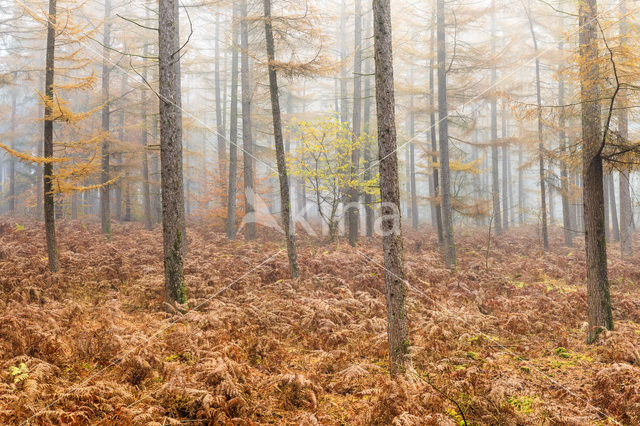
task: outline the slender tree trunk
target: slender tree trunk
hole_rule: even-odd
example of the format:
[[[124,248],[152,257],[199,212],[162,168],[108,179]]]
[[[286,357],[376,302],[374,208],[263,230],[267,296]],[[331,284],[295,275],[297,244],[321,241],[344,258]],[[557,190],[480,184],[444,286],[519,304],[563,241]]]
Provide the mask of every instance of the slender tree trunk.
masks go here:
[[[503,230],[506,232],[509,226],[509,211],[508,184],[508,154],[509,146],[506,140],[507,134],[507,121],[504,101],[503,100],[501,115],[501,137],[503,141],[502,150],[502,210]]]
[[[103,136],[101,150],[101,172],[100,181],[101,185],[100,192],[101,216],[101,225],[102,233],[109,237],[111,233],[110,192],[110,185],[107,183],[110,179],[110,89],[110,75],[111,67],[110,62],[111,16],[111,0],[105,0],[105,18],[103,32],[103,47],[102,80],[102,93],[103,107],[101,113],[101,120]]]
[[[224,137],[225,129],[222,116],[223,106],[221,102],[220,62],[220,39],[220,11],[216,15],[215,31],[216,35],[215,42],[215,62],[214,69],[215,91],[216,115],[218,164],[219,170],[220,182],[224,181],[224,176],[227,176],[226,169],[226,149]],[[220,205],[224,205],[224,201],[221,201]]]
[[[593,343],[603,328],[613,330],[613,322],[607,270],[607,257],[604,224],[604,215],[603,172],[601,152],[602,147],[601,114],[599,101],[600,95],[598,86],[599,70],[597,61],[598,51],[597,0],[584,0],[579,5],[579,38],[582,118],[584,207],[585,235],[588,305],[588,324],[587,343]]]
[[[446,59],[445,28],[445,21],[444,0],[437,0],[437,50],[438,72],[438,102],[439,124],[440,161],[441,183],[441,198],[442,218],[444,245],[444,257],[445,265],[449,268],[453,267],[456,263],[456,254],[454,241],[450,186],[448,131],[447,79],[446,70],[447,66]]]
[[[620,232],[621,254],[624,258],[632,256],[632,235],[633,221],[629,174],[630,170],[627,168],[622,168],[619,173],[620,213]],[[621,143],[628,143],[628,123],[627,96],[625,90],[621,90],[618,96],[618,104],[619,108],[618,117],[618,133]],[[621,45],[626,47],[628,43],[628,26],[626,2],[622,0],[620,4],[621,19],[620,24],[620,31]]]
[[[53,163],[49,161],[44,163],[43,184],[44,214],[49,270],[52,272],[57,272],[59,268],[55,224],[54,200],[53,187]],[[48,16],[45,70],[45,96],[48,101],[53,101],[53,92],[55,65],[55,50],[56,0],[49,0],[49,10]],[[53,122],[51,119],[51,112],[50,103],[46,102],[44,110],[44,133],[43,137],[44,157],[48,159],[53,159]]]
[[[371,111],[371,96],[372,96],[370,75],[372,74],[372,69],[369,51],[370,43],[367,46],[367,53],[364,60],[365,65],[364,90],[364,131],[368,137],[371,133],[371,125],[370,121]],[[368,191],[364,193],[365,215],[365,228],[366,236],[370,238],[373,236],[374,221],[373,196]],[[365,181],[369,181],[372,175],[371,164],[373,155],[371,151],[372,147],[368,140],[363,148],[364,162],[364,170],[363,177]],[[364,21],[365,39],[368,43],[372,36],[372,25],[370,13],[366,12]]]
[[[546,196],[544,158],[543,129],[541,92],[540,65],[537,40],[535,32],[533,19],[528,9],[526,10],[534,46],[536,71],[536,95],[537,103],[539,154],[539,175],[541,194],[541,225],[542,231],[543,247],[545,251],[549,251],[549,245],[547,225],[547,215]]]
[[[153,210],[156,223],[162,223],[162,212],[161,189],[159,185],[154,185],[153,202]],[[151,165],[153,179],[157,179],[161,176],[160,165],[160,154],[158,150],[158,153],[153,153]],[[154,112],[152,122],[152,145],[159,146],[158,136],[159,130],[159,114]]]
[[[182,158],[182,129],[180,67],[179,12],[177,0],[159,0],[159,69],[161,172],[165,287],[166,302],[171,306],[175,303],[184,304],[187,300],[183,268],[183,259],[186,249],[185,220]]]
[[[229,168],[227,202],[227,211],[226,234],[228,239],[234,239],[236,232],[236,209],[237,175],[238,118],[238,43],[237,8],[234,7],[232,29],[232,51],[231,74],[231,95],[229,139]]]
[[[383,219],[382,223],[386,292],[389,348],[390,352],[390,371],[392,376],[403,374],[412,367],[408,352],[409,346],[408,324],[406,306],[406,285],[404,279],[403,254],[400,209],[400,194],[398,178],[398,168],[395,117],[395,106],[394,91],[390,0],[378,0],[373,2],[374,26],[374,47],[378,135],[380,166],[380,181]]]
[[[114,188],[115,196],[115,216],[117,221],[123,221],[123,188],[126,184],[126,176],[123,176],[123,154],[121,149],[113,153],[113,155],[116,169],[115,174],[120,176]],[[124,98],[121,96],[120,103],[119,119],[118,140],[120,141],[121,147],[124,140],[125,115],[124,104]],[[120,96],[124,95],[126,88],[126,73],[123,73],[121,77]]]
[[[609,201],[610,199],[609,194],[608,175],[605,171],[603,178],[604,179],[603,184],[604,209],[604,211],[605,236],[607,241],[611,241],[610,211],[609,206]]]
[[[523,167],[523,153],[522,144],[519,144],[518,149],[518,212],[519,224],[523,225],[525,220],[524,217],[525,212],[524,207],[524,179],[522,167]]]
[[[283,225],[287,243],[287,248],[290,270],[292,278],[299,278],[299,271],[297,259],[297,254],[294,231],[291,219],[289,185],[284,148],[279,100],[274,39],[273,37],[271,15],[271,0],[264,0],[265,30],[270,89],[276,157],[279,177],[281,201],[281,213]]]
[[[43,206],[43,164],[36,163],[36,206],[36,220],[42,220]],[[43,143],[37,143],[37,156],[42,158],[43,154]],[[41,74],[41,76],[39,79],[39,87],[43,87],[45,85],[44,78],[44,74]],[[44,119],[41,130],[44,133]]]
[[[354,56],[354,86],[353,97],[354,101],[353,112],[353,138],[356,143],[360,139],[361,133],[362,109],[361,77],[362,71],[362,51],[361,47],[362,37],[362,21],[361,0],[355,0],[354,39],[355,37]],[[350,190],[350,206],[348,211],[349,219],[349,242],[351,246],[355,246],[358,238],[359,228],[359,219],[360,213],[358,205],[360,198],[360,193],[359,188],[355,187]],[[351,154],[351,169],[350,171],[352,180],[357,180],[360,160],[360,149],[356,147]]]
[[[415,144],[412,142],[415,136],[415,124],[414,99],[412,94],[410,100],[409,131],[409,137],[411,141],[409,144],[409,183],[411,207],[410,212],[411,210],[412,227],[414,230],[418,230],[419,218],[417,199],[415,155]]]
[[[435,59],[436,55],[436,11],[432,10],[432,21],[430,37],[430,50],[431,52],[429,62],[429,91],[430,113],[429,111],[431,149],[433,153],[431,160],[432,164],[439,162],[437,153],[439,151],[436,130],[437,124],[435,118],[436,103],[435,94],[435,84],[434,71],[436,67]],[[439,187],[440,183],[439,178],[439,171],[438,167],[433,166],[432,182],[433,186],[433,191],[430,195],[431,199],[432,225],[437,229],[438,243],[444,245],[444,236],[442,224],[442,216],[441,201]]]
[[[617,208],[615,194],[615,190],[613,172],[612,172],[607,175],[607,181],[609,188],[609,198],[611,214],[612,226],[612,231],[613,241],[617,242],[620,241],[620,236],[618,218]]]
[[[141,90],[141,107],[142,121],[141,142],[143,149],[142,165],[144,217],[145,229],[152,230],[153,226],[150,187],[149,162],[149,149],[148,132],[147,97],[147,90]],[[147,80],[148,76],[147,66],[145,61],[142,72],[144,80]],[[149,50],[149,43],[144,43],[143,54],[144,57],[148,56]],[[147,8],[146,18],[149,19],[149,8]]]
[[[241,0],[240,4],[241,12],[241,75],[242,97],[243,165],[244,180],[245,214],[249,219],[246,224],[245,229],[245,238],[253,241],[256,237],[256,224],[254,218],[255,210],[254,205],[255,201],[253,167],[253,151],[251,111],[252,91],[250,87],[249,73],[248,38],[247,5],[247,0]]]
[[[11,154],[9,161],[10,161],[9,166],[9,214],[14,216],[16,207],[16,186],[15,182],[16,168],[16,157]],[[11,91],[11,110],[10,127],[11,141],[10,145],[12,149],[16,149],[15,145],[16,111],[17,89],[13,88]]]
[[[491,141],[492,177],[492,190],[493,218],[495,234],[499,236],[502,232],[502,225],[500,203],[499,160],[497,141],[498,137],[497,126],[497,67],[493,63],[491,74],[492,95],[490,104],[491,110]],[[491,42],[492,54],[494,57],[496,53],[495,24],[495,0],[492,1],[491,22]]]
[[[575,225],[572,220],[569,196],[569,185],[566,160],[565,162],[563,158],[560,162],[561,186],[561,194],[563,218],[563,222],[565,246],[569,247],[573,247],[573,234]],[[558,102],[560,106],[560,110],[558,122],[559,132],[559,149],[562,155],[566,154],[566,112],[564,107],[565,99],[565,89],[564,72],[561,65],[558,74]],[[564,42],[561,40],[558,47],[562,53],[564,49]]]

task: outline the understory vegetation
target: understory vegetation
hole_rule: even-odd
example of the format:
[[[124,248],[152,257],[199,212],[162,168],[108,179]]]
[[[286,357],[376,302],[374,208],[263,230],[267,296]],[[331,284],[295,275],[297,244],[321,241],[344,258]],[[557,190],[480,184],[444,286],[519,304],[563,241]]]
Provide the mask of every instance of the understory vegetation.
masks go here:
[[[198,225],[190,226],[185,272],[190,310],[167,314],[163,292],[162,246],[158,231],[144,231],[139,224],[115,225],[111,241],[106,244],[97,224],[64,221],[59,232],[60,273],[49,273],[42,226],[36,222],[0,221],[0,424],[66,424],[220,424],[224,423],[359,424],[576,424],[640,424],[640,276],[638,250],[632,259],[622,260],[610,249],[609,264],[615,331],[605,331],[596,345],[585,344],[586,311],[585,262],[582,241],[573,249],[560,247],[560,232],[551,232],[551,250],[543,253],[534,227],[492,238],[487,262],[487,233],[461,230],[456,234],[459,264],[453,273],[444,267],[434,233],[409,233],[404,243],[413,372],[394,381],[389,377],[383,263],[379,240],[364,241],[355,249],[342,242],[330,245],[301,235],[299,240],[300,280],[290,280],[286,250],[265,228],[256,242],[228,241],[223,234]]]

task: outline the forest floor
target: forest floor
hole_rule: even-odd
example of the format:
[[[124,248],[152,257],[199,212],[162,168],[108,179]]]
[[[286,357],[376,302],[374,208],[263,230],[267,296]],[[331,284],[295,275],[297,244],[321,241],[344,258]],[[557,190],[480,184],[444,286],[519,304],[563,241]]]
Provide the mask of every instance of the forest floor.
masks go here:
[[[146,232],[136,225],[115,225],[110,243],[101,238],[98,225],[67,222],[59,224],[60,274],[48,274],[43,228],[35,222],[0,219],[0,424],[230,424],[282,423],[297,424],[538,424],[640,424],[640,255],[628,261],[620,261],[618,246],[611,246],[609,266],[616,330],[602,335],[598,345],[585,345],[586,298],[582,242],[572,249],[561,247],[560,230],[553,230],[552,251],[543,254],[534,229],[523,229],[494,239],[486,262],[487,231],[461,230],[457,236],[459,267],[452,273],[444,268],[433,236],[408,235],[405,244],[406,276],[410,284],[408,302],[414,371],[407,380],[391,381],[388,376],[384,282],[380,241],[364,242],[355,249],[343,243],[333,245],[302,237],[299,249],[302,280],[288,280],[286,253],[278,235],[265,233],[257,243],[228,242],[223,235],[201,226],[191,226],[186,270],[190,311],[168,316],[165,312],[160,231]]]

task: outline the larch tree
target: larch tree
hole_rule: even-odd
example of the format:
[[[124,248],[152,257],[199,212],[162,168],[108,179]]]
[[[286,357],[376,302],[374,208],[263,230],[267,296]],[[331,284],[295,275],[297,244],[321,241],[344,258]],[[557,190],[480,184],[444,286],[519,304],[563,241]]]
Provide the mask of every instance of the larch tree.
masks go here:
[[[53,186],[53,158],[54,154],[53,145],[53,132],[52,103],[54,95],[55,60],[56,25],[56,0],[49,0],[49,9],[47,19],[46,57],[45,62],[45,86],[43,152],[44,156],[47,161],[44,162],[43,178],[44,214],[48,259],[49,268],[51,272],[57,272],[59,268],[55,223],[55,212]]]
[[[104,9],[103,44],[102,83],[102,97],[103,105],[101,113],[102,120],[101,122],[103,135],[102,140],[101,165],[102,169],[101,174],[100,202],[101,210],[101,223],[102,233],[108,236],[111,234],[110,191],[110,187],[107,182],[110,180],[110,124],[110,79],[111,65],[110,60],[111,46],[111,0],[105,0]]]
[[[242,111],[243,159],[243,186],[244,192],[245,214],[249,219],[246,224],[245,229],[245,238],[253,241],[256,237],[256,224],[252,217],[255,213],[254,171],[253,160],[253,146],[252,131],[251,106],[253,94],[250,84],[249,55],[249,34],[248,17],[247,0],[240,0],[240,7],[241,57],[241,81],[242,93],[241,97]]]
[[[236,234],[236,211],[238,152],[238,38],[239,34],[237,22],[237,7],[233,7],[233,13],[231,47],[232,51],[231,68],[231,95],[229,137],[229,170],[227,197],[227,211],[226,232],[227,238],[234,239]]]
[[[407,288],[404,277],[403,252],[397,151],[393,67],[391,13],[390,0],[375,0],[373,4],[374,50],[379,158],[383,243],[386,293],[388,337],[390,356],[390,372],[392,376],[403,374],[412,367],[408,351],[410,345],[406,304],[406,296]]]
[[[179,12],[177,0],[159,0],[158,19],[158,30],[159,96],[161,167],[162,211],[165,287],[165,297],[167,304],[172,305],[176,303],[183,304],[187,302],[183,265],[186,246],[184,196],[182,162],[182,123],[180,79],[180,63],[181,47],[179,41]]]
[[[272,111],[274,139],[276,152],[276,158],[280,187],[281,215],[286,240],[290,271],[292,278],[299,278],[299,269],[297,259],[297,252],[291,214],[290,203],[289,182],[286,165],[279,99],[274,39],[273,35],[271,11],[271,0],[264,0],[265,32],[269,79],[270,94]]]
[[[447,101],[447,71],[445,33],[445,7],[444,0],[437,0],[436,14],[437,28],[437,58],[438,90],[439,139],[440,157],[440,189],[443,235],[444,262],[447,267],[452,268],[456,263],[456,252],[454,243],[453,218],[451,199],[451,188],[449,158],[448,110]]]
[[[582,146],[585,238],[588,308],[587,315],[588,319],[587,342],[593,343],[604,329],[613,330],[613,321],[607,267],[607,257],[604,221],[604,203],[602,150],[604,146],[601,121],[598,56],[598,43],[597,0],[586,0],[579,3],[579,48],[580,70],[580,92],[583,146]]]
[[[361,0],[355,0],[354,38],[355,42],[354,67],[353,104],[353,137],[357,139],[361,137],[362,113],[362,100],[361,96],[362,84],[362,21]],[[350,203],[348,213],[349,217],[348,221],[349,227],[348,232],[350,245],[355,246],[358,238],[359,228],[359,218],[360,212],[358,205],[360,198],[360,193],[353,187],[350,194]],[[352,178],[358,174],[360,159],[360,149],[353,149],[351,159],[351,171]]]

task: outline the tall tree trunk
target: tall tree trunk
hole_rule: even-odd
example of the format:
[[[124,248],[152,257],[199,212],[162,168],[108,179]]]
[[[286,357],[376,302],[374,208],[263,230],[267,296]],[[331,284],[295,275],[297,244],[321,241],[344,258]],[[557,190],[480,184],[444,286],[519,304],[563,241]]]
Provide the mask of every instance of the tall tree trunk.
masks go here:
[[[149,152],[150,150],[148,138],[148,133],[147,96],[147,91],[143,89],[141,92],[141,105],[142,123],[141,142],[143,149],[142,166],[144,219],[145,229],[152,230],[153,226],[151,200],[150,185],[149,162]],[[149,44],[145,42],[143,50],[143,56],[147,58],[149,51]],[[144,80],[147,80],[148,76],[147,66],[145,61],[142,72]],[[146,17],[149,19],[149,7],[147,7]]]
[[[412,224],[412,229],[417,230],[418,228],[419,220],[419,216],[417,202],[416,174],[415,157],[415,145],[413,142],[415,135],[415,112],[413,111],[414,107],[414,98],[411,94],[410,101],[409,130],[409,138],[411,142],[409,144],[409,184],[411,208],[410,208]]]
[[[503,221],[502,226],[504,231],[507,231],[509,226],[509,213],[508,182],[509,167],[508,162],[508,154],[509,146],[506,140],[507,134],[507,120],[504,100],[503,100],[501,115],[501,137],[503,142],[502,149],[502,219]]]
[[[36,203],[36,220],[42,220],[43,204],[43,164],[36,163]],[[43,154],[43,143],[37,143],[37,156],[42,158]],[[44,74],[41,74],[41,76],[39,79],[39,87],[43,87],[45,85],[44,78]],[[43,121],[41,131],[44,132],[44,119]]]
[[[214,69],[215,91],[216,116],[217,136],[217,152],[220,182],[223,182],[226,175],[226,149],[224,137],[225,129],[223,121],[223,114],[222,112],[224,108],[221,102],[220,62],[220,55],[219,50],[220,40],[220,11],[216,15],[215,34],[215,62]],[[224,194],[220,204],[224,205]]]
[[[16,185],[15,181],[16,169],[16,157],[11,154],[9,161],[9,194],[9,214],[14,216],[16,205]],[[11,140],[10,145],[12,149],[16,149],[15,144],[16,113],[17,89],[13,88],[11,91],[11,109],[10,128]]]
[[[123,221],[123,216],[122,212],[123,208],[123,188],[126,184],[126,176],[123,176],[123,158],[122,147],[113,154],[116,170],[115,174],[120,176],[114,188],[115,196],[115,216],[117,221]],[[121,147],[123,146],[124,138],[125,117],[124,102],[124,95],[126,88],[126,73],[123,73],[121,77],[120,94],[120,102],[119,121],[118,138]]]
[[[602,147],[601,114],[599,101],[600,95],[598,86],[599,68],[597,61],[598,49],[597,0],[586,0],[579,3],[579,39],[582,117],[584,208],[586,264],[587,274],[588,311],[588,324],[587,343],[593,343],[603,328],[613,330],[613,322],[607,270],[607,257],[604,224],[603,170],[601,153]]]
[[[241,0],[240,4],[241,12],[241,70],[242,104],[243,159],[245,216],[250,219],[246,222],[245,231],[245,238],[253,241],[256,237],[256,224],[254,219],[255,211],[254,205],[255,201],[253,169],[253,151],[251,111],[252,91],[250,87],[249,72],[248,39],[247,0]]]
[[[53,122],[51,119],[51,112],[50,104],[53,100],[54,93],[53,92],[55,64],[56,7],[56,0],[49,0],[45,68],[45,95],[46,99],[44,111],[44,131],[43,139],[44,157],[48,159],[53,159]],[[53,187],[53,163],[49,161],[44,163],[43,180],[44,215],[49,269],[52,272],[57,272],[59,268],[55,224],[54,200]]]
[[[180,67],[179,12],[177,0],[159,0],[159,25],[158,29],[159,41],[159,70],[161,171],[164,261],[165,283],[165,300],[170,305],[177,303],[184,304],[187,300],[183,268],[183,259],[186,249],[185,216],[182,159],[182,129]]]
[[[162,223],[162,212],[161,189],[159,185],[154,185],[153,202],[153,210],[156,223]],[[152,125],[152,145],[159,146],[158,134],[159,132],[159,113],[157,112],[153,114]],[[152,154],[151,169],[152,167],[152,176],[156,179],[161,176],[160,165],[160,153],[158,152]]]
[[[404,279],[403,254],[400,209],[400,194],[398,178],[398,168],[395,117],[395,106],[394,91],[390,0],[378,0],[373,2],[374,26],[374,49],[376,92],[380,179],[383,218],[382,222],[386,293],[389,349],[390,353],[390,371],[392,376],[403,374],[412,367],[408,352],[409,346],[408,324],[406,306],[406,285]]]
[[[131,220],[130,177],[130,173],[128,167],[124,162],[123,154],[121,151],[118,156],[119,158],[120,174],[123,178],[119,186],[121,197],[124,195],[124,200],[120,209],[120,212],[124,207],[124,214],[118,213],[122,220],[126,222]],[[124,94],[126,90],[127,82],[127,74],[123,72],[121,80],[121,101],[120,120],[119,139],[122,146],[124,146],[125,138],[125,101]]]
[[[110,192],[110,185],[107,183],[110,179],[110,89],[110,75],[111,67],[110,62],[111,16],[111,0],[105,0],[105,18],[103,32],[103,52],[102,75],[102,96],[103,106],[101,112],[101,121],[103,136],[101,150],[101,169],[100,183],[101,225],[102,233],[109,237],[111,233]]]
[[[534,22],[529,10],[526,9],[530,30],[534,45],[536,73],[536,92],[538,124],[539,173],[539,177],[541,193],[541,226],[544,251],[549,251],[549,245],[547,225],[546,189],[545,183],[546,177],[544,165],[543,123],[542,118],[541,84],[540,75],[540,65],[537,40],[534,28]]]
[[[447,73],[445,34],[445,21],[444,0],[437,0],[437,51],[438,73],[438,102],[439,124],[440,161],[441,183],[441,202],[444,248],[444,257],[445,265],[449,268],[453,267],[456,263],[456,254],[454,242],[450,186],[449,154],[448,137],[448,116],[447,93]]]
[[[518,149],[518,214],[519,224],[523,225],[525,220],[524,215],[525,215],[524,202],[524,179],[522,167],[523,167],[523,153],[522,144],[519,144]]]
[[[620,236],[618,218],[617,208],[615,194],[615,190],[613,172],[610,172],[606,177],[609,188],[609,199],[611,214],[612,227],[612,231],[613,241],[620,241]]]
[[[497,120],[497,68],[494,62],[491,72],[491,81],[492,93],[490,105],[491,113],[491,152],[492,174],[492,196],[493,212],[492,210],[494,233],[499,236],[502,232],[502,224],[500,204],[499,160],[499,156],[497,143],[498,139]],[[491,21],[491,43],[492,55],[495,61],[496,50],[495,19],[495,0],[492,0]]]
[[[367,136],[371,135],[371,124],[370,120],[371,114],[371,81],[370,77],[372,70],[369,49],[371,45],[367,44],[367,53],[364,60],[365,65],[364,78],[364,131]],[[365,228],[366,236],[370,238],[373,234],[374,222],[373,195],[368,191],[364,193],[365,215]],[[372,175],[371,164],[373,155],[371,151],[372,147],[368,140],[363,148],[364,162],[364,168],[363,177],[365,181],[369,181]],[[364,21],[365,39],[368,43],[372,36],[372,25],[370,12],[366,12]]]
[[[632,232],[633,222],[629,175],[631,171],[627,168],[621,168],[619,175],[620,213],[620,231],[621,253],[623,257],[630,257],[632,254]],[[628,143],[628,122],[627,97],[626,93],[623,89],[618,96],[618,104],[619,108],[618,117],[618,133],[622,143]],[[628,27],[626,2],[623,0],[620,5],[620,10],[622,18],[620,22],[620,27],[621,45],[626,46],[628,42]]]
[[[436,130],[437,124],[435,118],[435,112],[436,108],[435,103],[435,84],[434,71],[436,68],[435,60],[436,54],[436,11],[432,10],[432,18],[430,38],[430,57],[428,66],[429,68],[429,91],[430,113],[429,111],[431,149],[433,153],[431,160],[432,164],[438,162],[438,155],[435,154],[439,151]],[[438,243],[444,245],[444,235],[442,225],[442,217],[441,200],[439,190],[440,181],[439,180],[439,169],[434,166],[433,173],[431,178],[433,187],[433,191],[430,195],[431,199],[432,225],[437,229]]]
[[[353,138],[356,143],[359,141],[361,135],[362,107],[361,79],[362,69],[362,51],[361,47],[362,37],[362,21],[361,0],[355,0],[354,39],[355,37],[354,56],[354,84],[353,97],[354,101],[353,112]],[[349,242],[351,246],[355,246],[358,238],[359,228],[359,219],[360,213],[358,205],[360,198],[360,193],[359,188],[351,188],[350,195],[350,206],[348,211],[349,219]],[[357,180],[360,160],[360,149],[356,147],[351,154],[351,169],[350,171],[352,180]]]
[[[237,184],[237,170],[238,114],[238,41],[239,35],[237,23],[238,14],[235,6],[233,11],[232,38],[231,89],[230,124],[229,133],[229,170],[227,200],[227,210],[226,233],[228,239],[234,239],[236,232],[236,206]]]
[[[565,246],[569,247],[573,247],[573,236],[575,224],[573,222],[571,212],[569,194],[569,185],[566,160],[565,162],[563,158],[560,162],[561,186],[562,209],[563,215],[563,222]],[[559,148],[562,155],[566,154],[566,112],[564,107],[565,99],[565,89],[564,72],[561,65],[558,71],[558,101],[560,108],[558,121],[559,133]],[[561,39],[558,46],[559,49],[562,53],[564,49],[564,44]]]
[[[279,99],[276,65],[275,49],[272,29],[271,12],[271,0],[264,0],[265,31],[271,100],[276,158],[279,177],[282,221],[287,243],[287,248],[291,277],[295,278],[299,277],[299,271],[297,259],[297,254],[294,231],[291,221],[290,198],[289,189],[290,189],[286,165]]]

